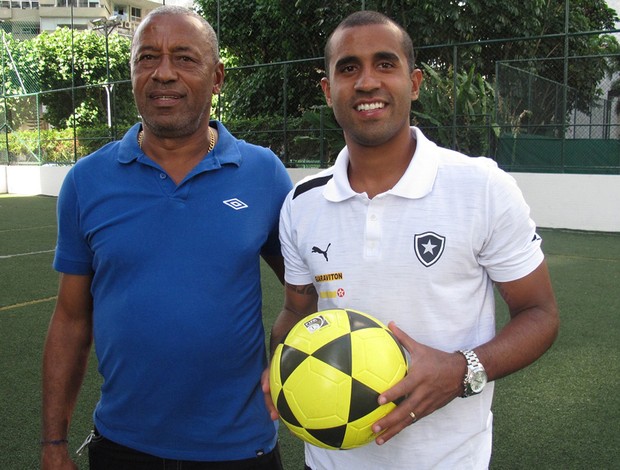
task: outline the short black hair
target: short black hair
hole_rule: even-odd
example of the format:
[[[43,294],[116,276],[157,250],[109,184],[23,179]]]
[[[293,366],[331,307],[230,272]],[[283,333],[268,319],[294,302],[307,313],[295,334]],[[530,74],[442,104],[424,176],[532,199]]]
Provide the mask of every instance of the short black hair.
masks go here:
[[[379,12],[367,10],[358,11],[348,16],[343,20],[339,24],[329,36],[325,46],[324,54],[325,68],[326,75],[329,76],[329,63],[332,55],[331,46],[332,38],[336,32],[342,29],[370,25],[394,25],[402,33],[402,47],[407,59],[410,72],[414,71],[415,65],[415,54],[411,37],[405,29],[399,24],[387,16]]]

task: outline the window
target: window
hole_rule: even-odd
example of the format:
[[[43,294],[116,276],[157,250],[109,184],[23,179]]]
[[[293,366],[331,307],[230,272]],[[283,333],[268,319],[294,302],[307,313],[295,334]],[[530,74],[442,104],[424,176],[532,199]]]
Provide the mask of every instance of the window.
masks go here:
[[[139,8],[131,7],[131,15],[130,20],[133,21],[138,22],[140,21],[142,16],[141,13],[141,8]]]

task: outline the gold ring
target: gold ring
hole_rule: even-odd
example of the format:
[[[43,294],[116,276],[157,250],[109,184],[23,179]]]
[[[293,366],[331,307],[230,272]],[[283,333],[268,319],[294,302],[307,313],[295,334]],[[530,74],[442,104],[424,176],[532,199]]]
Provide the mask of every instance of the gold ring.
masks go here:
[[[409,416],[413,419],[412,424],[416,422],[417,420],[417,418],[414,412],[412,410],[409,414]]]

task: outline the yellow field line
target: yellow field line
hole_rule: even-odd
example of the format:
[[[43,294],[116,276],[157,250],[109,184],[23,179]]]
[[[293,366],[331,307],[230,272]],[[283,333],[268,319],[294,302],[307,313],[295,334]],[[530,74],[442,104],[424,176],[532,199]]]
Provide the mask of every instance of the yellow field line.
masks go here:
[[[56,300],[57,296],[53,296],[51,297],[45,298],[16,304],[0,307],[0,311],[4,311],[33,305],[45,302]]]

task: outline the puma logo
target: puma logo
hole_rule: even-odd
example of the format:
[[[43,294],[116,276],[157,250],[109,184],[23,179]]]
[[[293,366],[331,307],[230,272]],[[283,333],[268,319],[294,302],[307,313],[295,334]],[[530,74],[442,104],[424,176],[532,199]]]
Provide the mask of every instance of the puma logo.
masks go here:
[[[322,254],[325,258],[325,259],[328,263],[328,259],[327,252],[329,249],[331,245],[331,243],[330,242],[325,250],[320,249],[319,247],[315,246],[312,247],[312,253]]]

